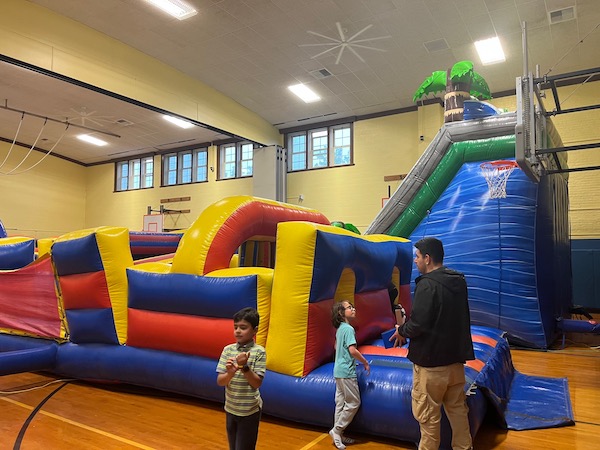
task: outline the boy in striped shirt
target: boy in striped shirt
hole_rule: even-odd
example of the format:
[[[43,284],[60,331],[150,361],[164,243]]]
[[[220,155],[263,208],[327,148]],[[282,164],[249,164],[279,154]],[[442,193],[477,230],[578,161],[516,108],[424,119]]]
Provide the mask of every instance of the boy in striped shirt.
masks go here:
[[[255,450],[262,407],[262,400],[258,389],[261,385],[266,371],[266,353],[263,347],[255,343],[254,339],[258,330],[259,318],[258,312],[253,308],[244,308],[236,313],[233,317],[236,343],[228,345],[222,351],[216,370],[218,374],[217,379],[217,385],[225,387],[225,395],[226,427],[230,450]]]

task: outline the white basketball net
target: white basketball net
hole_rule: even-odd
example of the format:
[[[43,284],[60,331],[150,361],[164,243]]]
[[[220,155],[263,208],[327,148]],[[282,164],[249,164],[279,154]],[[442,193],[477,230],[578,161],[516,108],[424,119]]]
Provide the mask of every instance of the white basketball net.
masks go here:
[[[480,165],[482,173],[486,180],[488,185],[490,198],[507,198],[506,187],[507,181],[510,175],[517,165],[514,161],[494,161],[492,162],[487,162]]]

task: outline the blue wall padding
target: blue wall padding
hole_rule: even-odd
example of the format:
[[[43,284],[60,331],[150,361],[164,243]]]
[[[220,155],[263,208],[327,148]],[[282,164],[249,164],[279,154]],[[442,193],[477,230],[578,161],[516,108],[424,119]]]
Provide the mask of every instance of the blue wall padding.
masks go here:
[[[235,277],[209,277],[184,274],[164,274],[139,271],[128,269],[127,274],[129,286],[129,308],[221,318],[230,318],[239,310],[250,305],[256,308],[257,288],[256,275],[251,275]]]
[[[55,242],[52,247],[52,253],[54,262],[59,276],[82,273],[102,271],[104,268],[98,247],[95,232],[85,237],[66,241]]]
[[[65,311],[66,317],[69,325],[70,341],[77,343],[92,343],[117,344],[119,343],[117,338],[112,309],[108,308],[106,309],[83,309],[69,310]]]
[[[514,342],[545,349],[553,339],[554,315],[559,305],[569,305],[570,297],[559,298],[570,283],[570,272],[563,266],[553,268],[553,260],[564,253],[564,260],[568,259],[565,243],[557,244],[556,236],[547,237],[554,223],[562,223],[567,210],[562,206],[555,210],[550,203],[558,195],[560,205],[566,195],[565,186],[549,187],[532,183],[519,168],[514,170],[507,182],[507,198],[491,199],[478,162],[464,164],[425,218],[410,236],[413,243],[425,236],[436,236],[444,242],[446,256],[444,262],[448,266],[464,273],[467,279],[472,323],[510,330],[509,338]],[[548,289],[538,292],[538,288],[552,278],[552,293]],[[413,279],[420,275],[413,267]],[[538,189],[546,194],[539,194]]]
[[[406,264],[406,270],[400,270],[402,280],[406,282],[409,278],[412,256],[412,250],[410,242],[387,242],[375,243],[353,238],[346,236],[318,231],[316,236],[315,253],[313,272],[313,281],[309,298],[309,302],[316,302],[334,297],[338,281],[344,268],[351,268],[355,275],[355,293],[386,288],[391,278],[394,267],[400,264]],[[409,262],[405,259],[410,255]]]
[[[600,239],[572,239],[571,244],[572,254],[571,259],[573,279],[572,280],[573,304],[581,306],[588,309],[596,309],[600,310]]]
[[[27,241],[5,245],[0,245],[0,270],[10,270],[24,267],[33,262],[35,258],[35,240],[32,239]]]
[[[546,335],[551,339],[556,328],[556,318],[570,316],[569,310],[572,303],[572,290],[571,245],[568,214],[568,188],[567,181],[560,175],[543,176],[540,181],[538,189],[538,203],[536,225],[536,267],[537,271],[540,312]]]
[[[55,365],[55,360],[57,351],[57,347],[55,343],[51,342],[52,345],[23,350],[18,350],[6,352],[0,352],[0,376],[18,373],[53,369]]]
[[[1,220],[0,221],[0,238],[4,238],[7,237],[6,229],[5,228]]]

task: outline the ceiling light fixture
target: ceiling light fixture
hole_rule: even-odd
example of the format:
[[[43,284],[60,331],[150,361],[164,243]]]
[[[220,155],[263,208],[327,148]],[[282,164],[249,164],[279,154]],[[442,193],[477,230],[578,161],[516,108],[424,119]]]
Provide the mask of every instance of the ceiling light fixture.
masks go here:
[[[81,135],[77,135],[77,138],[82,141],[98,146],[105,146],[109,144],[107,142],[100,139],[87,134],[79,134]]]
[[[194,127],[194,124],[191,123],[184,120],[167,115],[163,115],[162,117],[169,122],[178,126],[181,128],[188,129]]]
[[[288,89],[296,95],[306,103],[314,102],[320,100],[320,98],[317,94],[304,84],[300,83],[300,84],[288,86]]]
[[[184,2],[179,0],[145,0],[148,2],[159,8],[165,12],[178,19],[183,20],[193,16],[197,14],[197,11],[195,9]]]
[[[475,42],[475,46],[479,55],[481,61],[483,65],[489,65],[502,62],[506,60],[501,44],[498,37],[477,41]]]

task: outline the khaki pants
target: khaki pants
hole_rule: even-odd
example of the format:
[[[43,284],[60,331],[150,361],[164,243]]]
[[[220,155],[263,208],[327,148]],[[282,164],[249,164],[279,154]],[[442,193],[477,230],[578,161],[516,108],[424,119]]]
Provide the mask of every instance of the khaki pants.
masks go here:
[[[424,367],[414,364],[413,370],[412,409],[414,417],[420,424],[421,437],[418,450],[438,450],[440,445],[441,406],[443,406],[452,429],[452,450],[468,450],[472,448],[472,444],[468,419],[468,408],[466,404],[466,397],[464,392],[465,378],[463,364],[458,363],[447,366],[435,367]]]

